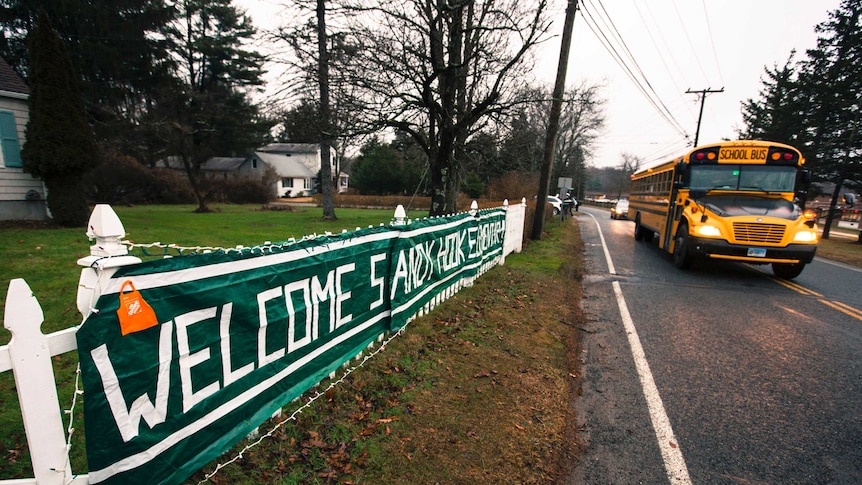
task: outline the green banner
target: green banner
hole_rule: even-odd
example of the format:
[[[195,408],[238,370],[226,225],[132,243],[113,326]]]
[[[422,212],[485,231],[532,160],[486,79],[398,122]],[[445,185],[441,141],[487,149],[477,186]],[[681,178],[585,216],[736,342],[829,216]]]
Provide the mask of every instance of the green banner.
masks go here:
[[[391,328],[396,329],[407,323],[413,316],[428,311],[435,305],[463,287],[471,285],[474,279],[496,263],[502,255],[505,226],[505,210],[480,211],[475,217],[467,213],[452,216],[417,221],[399,235],[393,251],[390,298],[392,307]]]
[[[92,313],[76,333],[85,395],[84,405],[89,478],[92,483],[178,483],[220,455],[279,410],[364,349],[381,334],[404,325],[410,318],[446,298],[497,262],[502,252],[506,212],[495,210],[420,221],[404,226],[380,227],[286,244],[163,259],[119,268],[107,284]],[[132,327],[118,316],[136,313],[139,306],[151,307],[156,319]]]

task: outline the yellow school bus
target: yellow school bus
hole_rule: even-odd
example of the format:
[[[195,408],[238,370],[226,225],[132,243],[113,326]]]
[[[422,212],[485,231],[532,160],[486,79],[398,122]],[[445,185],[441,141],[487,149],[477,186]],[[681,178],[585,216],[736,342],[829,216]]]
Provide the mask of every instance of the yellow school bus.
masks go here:
[[[776,277],[790,279],[798,276],[815,255],[818,238],[815,212],[803,210],[797,202],[797,196],[810,182],[810,174],[802,168],[806,160],[796,148],[783,144],[764,141],[729,141],[697,147],[680,157],[638,171],[632,175],[629,218],[635,222],[634,239],[649,241],[657,234],[659,247],[672,254],[675,266],[685,269],[698,259],[730,260],[758,264],[770,264]]]

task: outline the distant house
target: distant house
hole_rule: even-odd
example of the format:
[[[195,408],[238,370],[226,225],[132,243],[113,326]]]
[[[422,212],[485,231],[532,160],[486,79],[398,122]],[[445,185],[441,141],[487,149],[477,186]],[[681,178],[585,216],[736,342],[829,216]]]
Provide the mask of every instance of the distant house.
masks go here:
[[[0,220],[45,220],[49,218],[45,197],[45,188],[42,181],[24,172],[22,166],[21,149],[25,140],[25,129],[29,119],[29,89],[23,81],[1,57],[0,60],[0,142],[3,146],[0,150]]]
[[[249,173],[259,177],[263,176],[267,166],[272,167],[275,171],[278,177],[275,188],[276,194],[280,197],[295,197],[315,194],[318,183],[318,177],[321,167],[321,150],[319,144],[274,143],[258,149],[254,152],[250,160],[241,167],[241,174]],[[336,190],[340,193],[348,189],[349,176],[343,172],[338,175]],[[334,163],[334,153],[330,156],[333,174],[335,170]]]
[[[201,164],[201,173],[210,179],[229,179],[248,178],[259,179],[263,178],[268,167],[272,169],[276,175],[274,191],[278,197],[295,197],[313,195],[318,189],[318,177],[321,166],[321,155],[320,144],[272,143],[256,150],[249,157],[214,157]],[[185,171],[181,161],[178,157],[169,157],[156,162],[156,167]],[[348,189],[349,176],[343,172],[339,175],[336,190],[340,193]],[[336,170],[333,162],[332,171]]]
[[[242,165],[248,161],[248,157],[214,157],[201,164],[200,170],[202,174],[207,177],[213,179],[223,179],[236,178],[241,172]],[[184,173],[185,169],[180,157],[172,156],[165,159],[159,160],[154,164],[158,168],[167,168],[183,172]]]

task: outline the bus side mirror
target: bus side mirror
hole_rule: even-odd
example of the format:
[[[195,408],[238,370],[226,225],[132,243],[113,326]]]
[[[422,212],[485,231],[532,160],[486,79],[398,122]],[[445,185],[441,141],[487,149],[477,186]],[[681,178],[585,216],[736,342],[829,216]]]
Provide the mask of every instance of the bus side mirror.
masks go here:
[[[800,173],[800,181],[802,186],[806,187],[810,185],[812,181],[812,176],[810,171],[806,170],[802,170]]]

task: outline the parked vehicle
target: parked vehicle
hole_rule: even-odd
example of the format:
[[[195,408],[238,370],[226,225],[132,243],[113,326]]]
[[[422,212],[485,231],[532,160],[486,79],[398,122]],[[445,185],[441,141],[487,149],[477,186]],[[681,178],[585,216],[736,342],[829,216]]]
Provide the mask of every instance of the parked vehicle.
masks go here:
[[[562,200],[558,197],[550,195],[547,198],[547,202],[552,205],[553,209],[553,215],[559,215],[562,210]]]
[[[611,209],[610,214],[611,219],[628,219],[629,201],[624,199],[623,199],[618,201]]]

